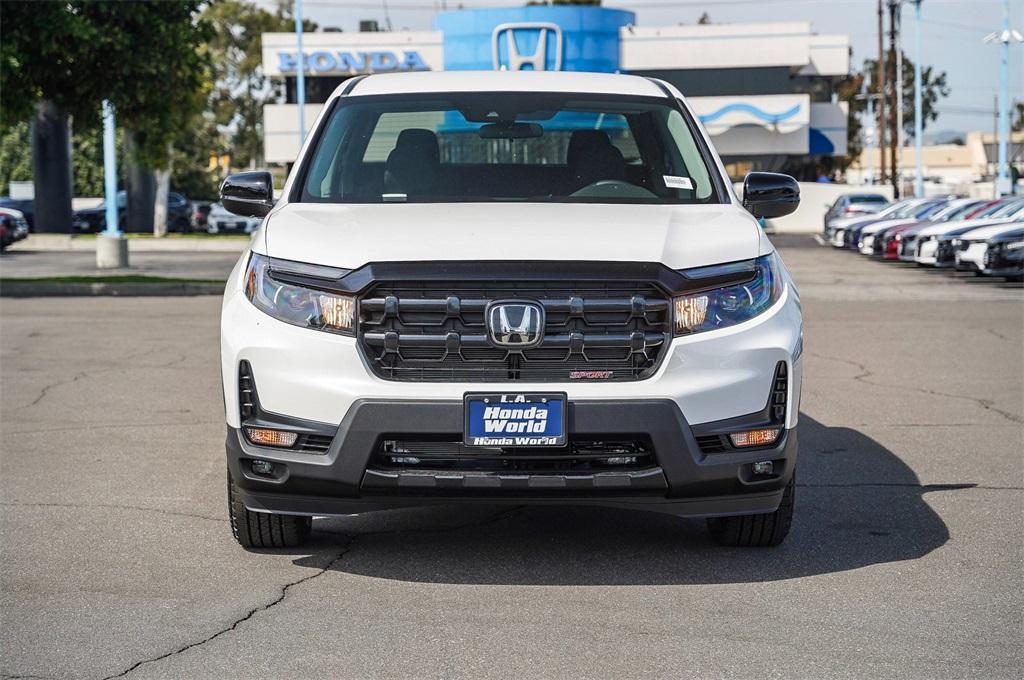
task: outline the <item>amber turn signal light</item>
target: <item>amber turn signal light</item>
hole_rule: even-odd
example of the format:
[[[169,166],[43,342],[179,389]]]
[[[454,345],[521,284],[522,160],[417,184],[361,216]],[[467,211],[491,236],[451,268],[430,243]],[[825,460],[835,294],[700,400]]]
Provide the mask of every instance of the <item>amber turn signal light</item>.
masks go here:
[[[780,428],[767,428],[743,432],[730,434],[729,437],[735,447],[743,448],[746,447],[763,446],[772,444],[777,440],[781,430]]]
[[[294,445],[298,437],[298,433],[271,429],[250,427],[245,427],[246,437],[253,443],[259,445],[278,447],[290,447]]]

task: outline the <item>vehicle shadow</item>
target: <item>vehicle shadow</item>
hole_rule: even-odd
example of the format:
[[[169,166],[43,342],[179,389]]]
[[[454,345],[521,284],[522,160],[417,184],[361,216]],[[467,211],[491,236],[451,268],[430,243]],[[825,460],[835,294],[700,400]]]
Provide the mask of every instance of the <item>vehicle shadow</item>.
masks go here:
[[[395,511],[314,521],[313,542],[294,563],[322,569],[325,553],[345,551],[329,568],[352,574],[405,581],[460,584],[547,585],[651,585],[762,582],[844,571],[874,564],[921,558],[949,540],[947,525],[925,502],[925,493],[974,485],[922,486],[913,471],[891,451],[854,429],[827,426],[801,415],[796,518],[790,536],[781,547],[765,549],[724,548],[712,543],[701,520],[686,520],[659,514],[594,507],[446,507]]]

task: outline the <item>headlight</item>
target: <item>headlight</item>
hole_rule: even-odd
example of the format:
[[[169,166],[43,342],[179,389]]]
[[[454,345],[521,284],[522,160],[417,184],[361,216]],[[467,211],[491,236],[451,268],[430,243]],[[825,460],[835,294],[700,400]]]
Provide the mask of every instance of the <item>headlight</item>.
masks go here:
[[[782,277],[775,254],[748,261],[684,270],[683,275],[696,281],[730,275],[749,274],[749,279],[741,283],[730,285],[699,294],[674,298],[674,329],[677,336],[729,327],[753,318],[770,308],[781,296],[783,285]]]
[[[1007,250],[1015,250],[1019,249],[1024,248],[1024,241],[1017,241],[1015,242],[1005,243],[1003,247]]]
[[[306,328],[347,335],[354,335],[356,302],[354,297],[324,292],[287,283],[275,279],[274,273],[279,272],[321,279],[328,281],[345,274],[346,270],[276,260],[254,253],[251,258],[246,272],[245,285],[245,295],[258,309],[283,322]]]

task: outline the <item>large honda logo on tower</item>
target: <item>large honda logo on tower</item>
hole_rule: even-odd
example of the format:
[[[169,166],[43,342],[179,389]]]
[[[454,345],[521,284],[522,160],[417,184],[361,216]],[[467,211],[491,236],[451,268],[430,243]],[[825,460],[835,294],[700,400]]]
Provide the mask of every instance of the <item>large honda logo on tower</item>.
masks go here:
[[[499,24],[492,33],[492,52],[494,69],[516,71],[528,68],[536,71],[547,70],[559,71],[562,66],[563,41],[562,30],[557,24],[546,22],[524,22]],[[532,51],[524,52],[532,45]]]
[[[492,343],[498,346],[521,349],[533,347],[539,344],[543,338],[544,324],[544,309],[540,304],[532,302],[508,302],[502,301],[491,303],[487,308],[486,313],[488,334]]]

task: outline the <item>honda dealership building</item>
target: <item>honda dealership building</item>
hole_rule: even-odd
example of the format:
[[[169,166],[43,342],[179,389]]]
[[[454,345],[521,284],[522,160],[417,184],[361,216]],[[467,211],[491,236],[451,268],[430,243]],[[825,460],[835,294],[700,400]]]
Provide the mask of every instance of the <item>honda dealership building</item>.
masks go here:
[[[448,11],[437,14],[434,31],[417,32],[305,33],[301,60],[293,33],[268,33],[263,36],[263,71],[281,86],[279,102],[264,107],[265,159],[268,163],[292,163],[299,150],[296,72],[304,68],[306,97],[304,123],[311,125],[323,102],[342,81],[360,74],[420,70],[519,69],[618,72],[653,76],[671,82],[683,92],[708,131],[733,176],[738,177],[753,169],[782,171],[813,180],[833,155],[846,155],[846,105],[835,100],[835,85],[848,75],[850,50],[848,36],[812,34],[810,23],[722,24],[637,27],[633,12],[595,7],[526,6],[517,8]]]

